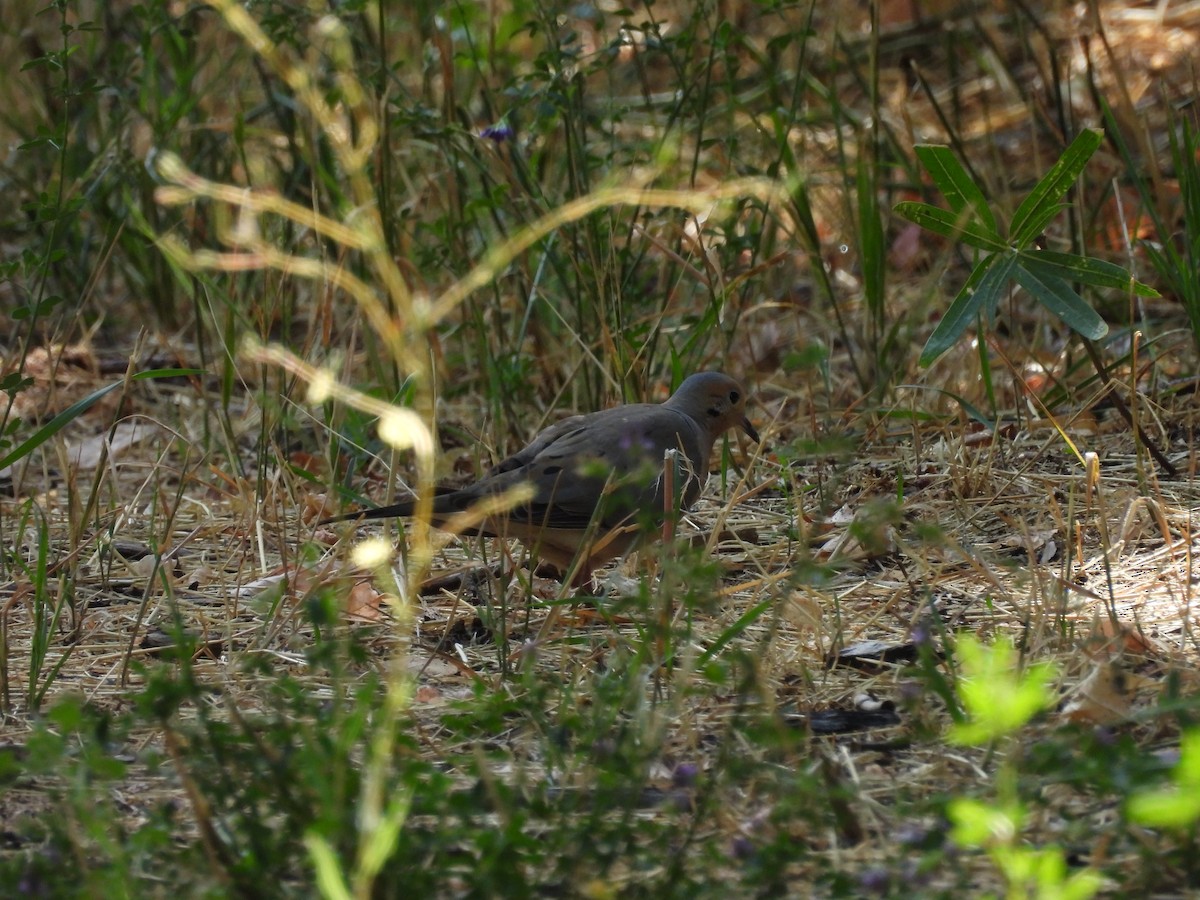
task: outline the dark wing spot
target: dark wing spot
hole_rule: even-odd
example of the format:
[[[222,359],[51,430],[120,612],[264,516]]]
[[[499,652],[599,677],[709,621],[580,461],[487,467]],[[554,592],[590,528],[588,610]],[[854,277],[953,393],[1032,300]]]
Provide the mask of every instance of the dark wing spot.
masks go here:
[[[560,473],[563,471],[562,466],[555,465],[551,466],[546,466],[542,471],[544,475],[555,475]]]

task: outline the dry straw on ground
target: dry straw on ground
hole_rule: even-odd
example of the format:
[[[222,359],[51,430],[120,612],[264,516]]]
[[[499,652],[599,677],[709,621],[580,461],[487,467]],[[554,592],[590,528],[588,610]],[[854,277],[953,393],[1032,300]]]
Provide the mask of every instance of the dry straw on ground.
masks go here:
[[[1159,345],[1156,371],[1143,378],[1120,372],[1116,391],[1138,390],[1141,422],[1184,474],[1162,479],[1100,390],[1078,373],[1070,340],[1017,300],[1004,313],[1007,336],[1027,342],[1038,356],[996,376],[1009,418],[984,429],[939,390],[976,400],[981,394],[975,348],[960,347],[882,406],[866,399],[848,347],[834,339],[826,373],[791,366],[787,354],[809,335],[839,335],[838,321],[795,286],[809,277],[806,260],[784,253],[756,275],[769,287],[740,313],[741,327],[726,355],[754,386],[763,447],[730,446],[723,486],[715,476],[667,555],[701,543],[722,569],[709,606],[697,613],[664,604],[667,619],[691,615],[687,646],[675,648],[672,689],[685,694],[693,663],[762,601],[771,608],[735,637],[757,659],[756,701],[793,723],[806,752],[788,758],[854,790],[837,828],[822,833],[799,824],[793,837],[813,851],[792,875],[801,880],[816,856],[851,871],[868,871],[891,845],[936,823],[897,820],[895,795],[986,794],[996,762],[984,750],[954,749],[930,738],[947,724],[944,709],[908,669],[915,649],[941,631],[1017,636],[1024,659],[1054,662],[1060,704],[1029,728],[1020,752],[1068,722],[1119,729],[1150,751],[1177,741],[1174,724],[1151,714],[1166,689],[1194,694],[1197,647],[1190,611],[1196,531],[1194,352],[1183,340]],[[402,647],[416,687],[410,711],[425,755],[444,759],[439,713],[477,688],[503,692],[502,663],[535,666],[570,683],[622,663],[646,632],[616,604],[579,604],[550,620],[561,587],[534,574],[495,578],[521,561],[519,546],[440,539],[426,588],[410,600],[413,628],[400,632],[387,599],[397,582],[355,570],[331,545],[336,535],[311,528],[328,498],[281,463],[318,471],[321,460],[273,446],[256,456],[262,415],[250,391],[232,398],[226,449],[247,463],[241,475],[214,469],[204,453],[207,403],[219,386],[191,377],[136,386],[116,432],[112,407],[95,408],[35,463],[3,473],[38,513],[22,518],[21,504],[4,499],[5,540],[22,555],[53,547],[50,588],[74,593],[52,639],[49,666],[62,662],[46,698],[73,691],[102,708],[121,709],[140,680],[131,662],[162,657],[158,637],[177,615],[202,646],[194,668],[232,706],[250,715],[269,702],[239,663],[251,655],[305,678],[312,633],[304,604],[329,583],[344,584],[345,627],[362,633],[380,668]],[[1148,34],[1150,9],[1104,7],[1089,39],[1057,53],[1081,27],[1067,8],[1048,15],[1026,62],[1003,69],[1048,81],[1057,66],[1079,73],[1089,60],[1122,97],[1117,114],[1128,118],[1153,97],[1145,77],[1127,74],[1152,45],[1150,71],[1168,91],[1185,91],[1197,22],[1193,6],[1164,9]],[[1021,87],[975,73],[956,100],[979,125],[964,135],[979,157],[1035,178],[1054,153],[1030,153],[1032,103]],[[706,735],[721,733],[741,699],[695,692],[703,702],[644,710],[644,726],[666,736],[652,782],[670,792],[673,760],[708,766]],[[1112,865],[1104,826],[1115,814],[1112,801],[1060,786],[1026,829],[1030,842],[1070,841],[1079,858]],[[817,127],[803,136],[830,263],[850,317],[860,312],[861,286],[840,250],[844,177],[832,169],[838,137]],[[7,745],[20,745],[32,726],[25,677],[35,605],[31,585],[15,581],[0,588],[10,679],[3,687]],[[889,127],[914,139],[943,139],[937,118],[900,63],[928,31],[916,25],[884,42],[883,92]],[[27,363],[44,419],[113,372],[110,361],[79,348],[58,358],[48,349]],[[770,800],[750,787],[705,827],[723,839],[760,838]],[[514,437],[481,421],[486,402],[459,399],[440,407],[442,432],[474,435],[498,447]],[[840,736],[813,735],[812,715],[833,710],[874,712],[895,709],[900,722]],[[138,773],[123,784],[122,810],[133,824],[165,793],[183,796],[176,780]],[[901,274],[951,267],[950,253],[895,238]],[[679,575],[650,550],[613,572],[614,596],[631,582]],[[0,799],[0,820],[44,813],[45,799],[34,785]],[[888,301],[898,309],[929,299],[935,279],[915,274]],[[540,765],[523,733],[495,735],[527,775]],[[493,461],[445,446],[443,475],[460,477]],[[569,391],[557,360],[549,356],[533,368],[547,398]],[[1048,419],[1027,397],[1051,381],[1070,385]],[[77,512],[99,471],[105,475],[103,510],[83,521]],[[303,391],[275,374],[248,370],[300,407]],[[1004,57],[1009,39],[985,15],[981,26]],[[839,652],[877,641],[867,658],[837,664]],[[164,356],[192,364],[191,350],[162,339]],[[1099,461],[1098,471],[1070,452],[1062,434]],[[970,857],[982,884],[995,877],[982,858]],[[1076,96],[1081,120],[1095,115],[1088,96]],[[1177,308],[1151,309],[1162,322],[1180,318]],[[1149,162],[1161,150],[1156,137],[1141,148]],[[855,85],[840,84],[846,106],[855,104]],[[524,435],[545,424],[529,409]],[[314,697],[333,687],[310,677]],[[1162,122],[1130,130],[1158,136]],[[713,277],[698,261],[695,278]]]

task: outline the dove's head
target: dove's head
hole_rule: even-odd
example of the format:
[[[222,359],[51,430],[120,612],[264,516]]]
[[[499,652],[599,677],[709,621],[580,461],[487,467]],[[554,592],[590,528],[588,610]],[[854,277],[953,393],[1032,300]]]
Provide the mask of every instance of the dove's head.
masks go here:
[[[757,443],[760,439],[758,433],[745,414],[746,393],[739,383],[729,376],[718,372],[701,372],[689,376],[666,402],[666,406],[682,412],[701,424],[714,439],[730,428],[738,427]]]

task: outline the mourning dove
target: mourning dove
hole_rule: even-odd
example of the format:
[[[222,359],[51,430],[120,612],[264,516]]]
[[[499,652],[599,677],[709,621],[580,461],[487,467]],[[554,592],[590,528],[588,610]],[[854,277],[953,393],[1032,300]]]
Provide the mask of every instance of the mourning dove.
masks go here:
[[[736,380],[719,372],[702,372],[688,377],[671,397],[661,404],[630,404],[562,420],[541,431],[528,446],[494,466],[479,481],[459,489],[438,491],[433,500],[432,524],[443,527],[451,517],[522,484],[530,485],[532,498],[502,514],[489,515],[466,533],[521,540],[534,555],[566,574],[577,560],[577,584],[600,565],[626,552],[638,538],[639,527],[651,520],[661,521],[664,514],[664,453],[679,450],[680,504],[685,510],[696,500],[708,476],[711,452],[718,436],[737,426],[758,443],[759,435],[745,415],[745,392]],[[412,516],[416,501],[410,500],[327,519],[320,523]]]

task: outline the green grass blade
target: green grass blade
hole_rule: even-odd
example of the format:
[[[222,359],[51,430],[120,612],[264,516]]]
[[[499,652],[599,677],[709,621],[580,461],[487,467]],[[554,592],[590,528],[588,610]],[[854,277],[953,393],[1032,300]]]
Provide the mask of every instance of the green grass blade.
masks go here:
[[[119,381],[97,390],[68,407],[6,455],[0,458],[0,469],[6,468],[26,456],[87,410],[105,396],[123,385],[124,381]]]
[[[882,211],[879,204],[875,175],[870,164],[864,157],[858,162],[857,183],[857,194],[859,221],[859,247],[864,297],[872,320],[871,324],[875,334],[880,334],[884,330],[886,269],[885,264],[887,256],[882,219]]]
[[[981,190],[948,146],[940,145],[918,144],[913,149],[922,165],[933,179],[934,183],[954,212],[961,215],[968,210],[973,213],[988,230],[999,237],[999,233],[995,219]]]
[[[84,397],[61,412],[5,456],[0,457],[0,469],[6,468],[26,456],[57,433],[73,420],[84,413],[106,395],[119,388],[124,384],[123,380],[105,386]],[[188,376],[202,374],[203,369],[185,368],[164,369],[150,370],[132,375],[134,380]]]
[[[1049,207],[1056,207],[1079,175],[1103,140],[1103,132],[1098,129],[1085,129],[1070,145],[1051,169],[1038,183],[1017,209],[1011,223],[1010,234],[1013,241],[1018,247],[1023,247],[1040,234],[1048,220],[1046,216]]]
[[[950,391],[932,386],[914,383],[898,385],[898,388],[935,393],[948,398],[957,404],[969,418],[981,425],[990,432],[994,430],[996,422],[994,417],[986,415],[984,412],[960,395]],[[897,413],[889,412],[888,417],[894,417]]]
[[[181,377],[187,377],[204,374],[205,370],[197,368],[162,368],[160,369],[148,370],[136,373],[132,376],[132,380],[140,380]]]
[[[960,241],[973,247],[994,253],[1005,251],[1008,247],[999,234],[989,231],[983,226],[967,218],[961,213],[957,213],[927,204],[913,201],[906,201],[896,204],[893,210],[896,214],[921,227],[950,239]]]
[[[712,643],[698,659],[697,668],[701,667],[719,656],[726,646],[775,605],[775,600],[765,600],[750,608],[744,613]]]
[[[1091,340],[1099,340],[1107,334],[1108,326],[1093,308],[1069,287],[1067,282],[1053,276],[1040,276],[1019,264],[1015,270],[1015,277],[1018,283],[1045,307],[1061,319],[1071,328]]]

